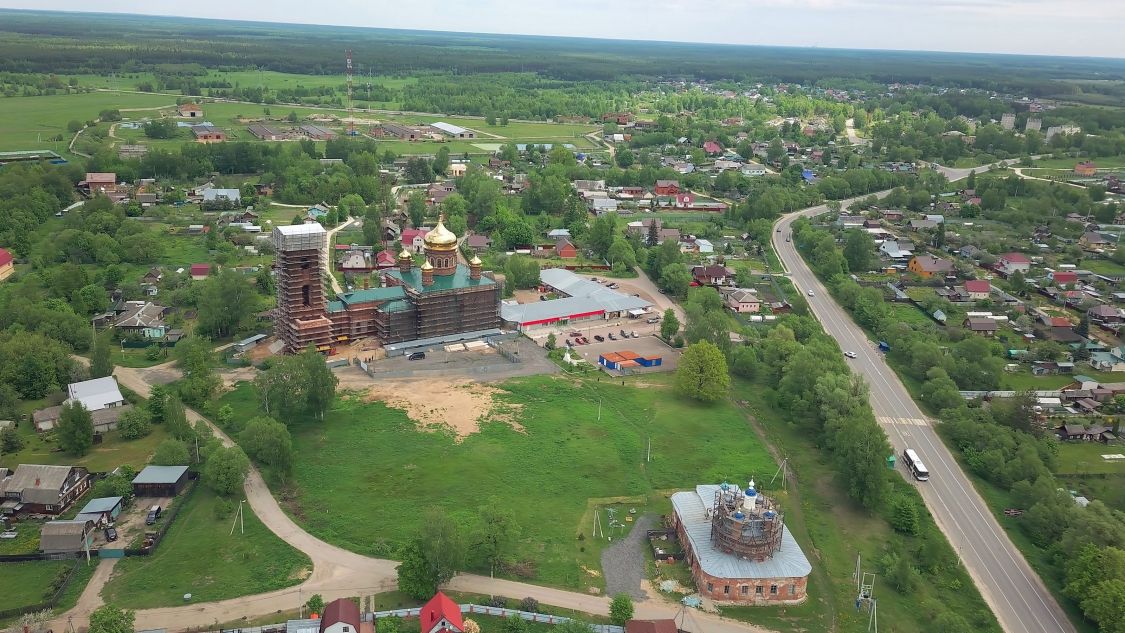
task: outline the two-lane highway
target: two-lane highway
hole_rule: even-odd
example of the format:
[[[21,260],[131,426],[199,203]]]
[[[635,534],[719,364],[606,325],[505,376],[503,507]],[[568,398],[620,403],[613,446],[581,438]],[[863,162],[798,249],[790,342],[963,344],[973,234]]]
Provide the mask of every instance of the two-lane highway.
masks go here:
[[[878,421],[889,437],[901,464],[901,453],[907,447],[915,449],[932,475],[928,482],[918,484],[917,488],[938,525],[954,547],[976,585],[1007,633],[1048,633],[1071,632],[1075,630],[1054,598],[1009,539],[934,430],[932,423],[917,406],[899,379],[861,329],[832,298],[798,253],[794,242],[785,239],[790,235],[792,222],[800,217],[812,217],[828,211],[823,205],[787,215],[777,222],[773,242],[776,252],[798,290],[805,294],[812,312],[845,351],[855,352],[857,358],[847,360],[854,371],[865,377],[871,389],[871,403]],[[853,201],[845,201],[844,209]],[[815,296],[806,296],[811,289]]]

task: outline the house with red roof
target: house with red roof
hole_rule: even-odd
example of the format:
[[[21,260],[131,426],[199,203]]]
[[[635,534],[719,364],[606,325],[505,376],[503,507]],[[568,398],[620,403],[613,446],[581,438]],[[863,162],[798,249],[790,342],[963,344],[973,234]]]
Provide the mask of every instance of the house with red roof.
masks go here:
[[[1073,169],[1074,176],[1085,177],[1091,177],[1097,175],[1097,170],[1095,164],[1090,161],[1082,161],[1084,162],[1077,163]]]
[[[320,633],[359,633],[361,622],[359,606],[354,601],[341,598],[328,603],[324,608],[320,621]]]
[[[996,263],[996,269],[1006,275],[1010,275],[1017,271],[1026,274],[1030,269],[1031,261],[1027,256],[1021,253],[1014,252],[1010,252],[999,257]]]
[[[7,250],[3,248],[0,248],[0,282],[14,273],[14,259],[12,254]]]
[[[703,150],[708,154],[721,154],[723,151],[721,146],[717,142],[713,141],[706,141],[703,145]]]
[[[425,227],[414,229],[404,229],[401,234],[401,241],[403,248],[414,254],[423,254],[425,245],[424,236],[430,229]]]
[[[965,282],[964,287],[969,299],[973,301],[987,300],[991,292],[991,283],[987,280],[971,280]]]
[[[422,607],[419,615],[420,629],[421,633],[463,633],[464,626],[460,607],[442,592],[438,591],[433,598]]]
[[[1057,286],[1066,286],[1074,284],[1078,282],[1078,274],[1074,271],[1053,271],[1047,275]]]
[[[204,263],[192,264],[190,267],[190,274],[193,280],[199,281],[205,279],[210,275],[211,269],[210,264]]]
[[[395,255],[389,251],[383,250],[376,254],[376,268],[381,270],[396,267],[396,262]]]

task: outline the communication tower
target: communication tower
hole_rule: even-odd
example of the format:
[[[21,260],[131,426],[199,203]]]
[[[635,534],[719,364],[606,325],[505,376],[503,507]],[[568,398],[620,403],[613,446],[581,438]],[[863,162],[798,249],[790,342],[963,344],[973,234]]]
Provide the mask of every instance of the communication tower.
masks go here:
[[[346,51],[346,71],[347,93],[347,112],[348,118],[347,133],[350,137],[356,135],[356,131],[354,123],[353,94],[353,65],[352,52],[350,49]]]

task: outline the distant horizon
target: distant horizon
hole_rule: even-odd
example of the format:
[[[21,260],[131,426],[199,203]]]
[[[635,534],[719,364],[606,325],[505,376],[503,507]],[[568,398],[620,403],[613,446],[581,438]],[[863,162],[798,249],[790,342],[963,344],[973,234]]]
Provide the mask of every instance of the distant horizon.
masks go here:
[[[359,0],[322,0],[313,14],[302,0],[277,0],[259,8],[256,1],[231,5],[214,0],[198,0],[186,14],[182,4],[163,0],[105,0],[92,12],[89,3],[76,0],[0,0],[0,9],[49,13],[58,12],[303,26],[419,31],[436,33],[573,38],[608,41],[911,53],[1003,55],[1118,60],[1125,59],[1125,38],[1120,38],[1120,25],[1099,17],[1111,14],[1115,0],[1089,0],[1075,8],[1046,0],[983,0],[976,4],[962,0],[933,0],[926,8],[912,7],[888,0],[697,0],[691,4],[676,0],[623,0],[606,7],[590,0],[573,0],[564,7],[533,0],[481,0],[474,6],[443,6],[442,0],[416,0],[407,6],[371,7]],[[356,18],[352,22],[322,18],[347,12]],[[745,30],[736,22],[747,19]],[[712,34],[711,40],[698,35]]]

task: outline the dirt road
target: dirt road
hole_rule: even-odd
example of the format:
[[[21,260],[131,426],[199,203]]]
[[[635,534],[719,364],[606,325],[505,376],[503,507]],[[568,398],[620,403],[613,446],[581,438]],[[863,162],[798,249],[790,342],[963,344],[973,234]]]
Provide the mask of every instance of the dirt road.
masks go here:
[[[295,608],[316,592],[326,600],[391,591],[397,587],[396,562],[362,556],[319,540],[302,529],[281,509],[256,468],[251,468],[245,483],[246,498],[254,512],[273,533],[310,557],[314,568],[310,577],[299,586],[261,594],[221,601],[165,608],[140,610],[136,614],[137,630],[162,628],[172,631],[211,626],[244,618],[256,618]],[[533,597],[546,604],[598,615],[608,615],[609,598],[469,574],[456,576],[448,585],[449,589],[484,594],[495,594],[514,598]],[[69,618],[73,618],[74,627],[87,627],[90,613],[101,604],[100,592],[111,573],[115,561],[103,561],[74,609],[59,616],[51,625],[63,631]],[[770,633],[765,629],[706,613],[688,611],[684,616],[683,630],[699,633]],[[679,604],[651,598],[636,605],[637,616],[641,618],[673,618],[679,613]],[[119,367],[113,372],[121,384],[146,397],[152,391],[141,370]],[[192,409],[186,409],[190,421],[204,420],[226,446],[234,444],[229,437]]]

